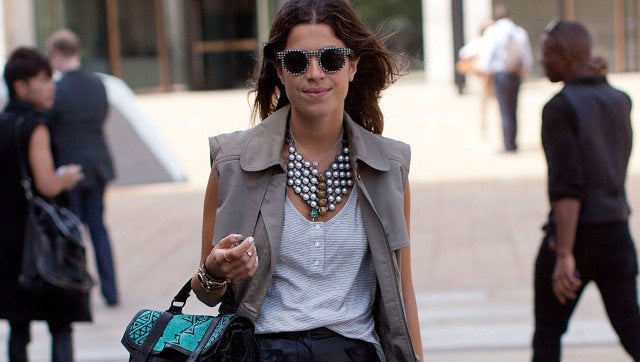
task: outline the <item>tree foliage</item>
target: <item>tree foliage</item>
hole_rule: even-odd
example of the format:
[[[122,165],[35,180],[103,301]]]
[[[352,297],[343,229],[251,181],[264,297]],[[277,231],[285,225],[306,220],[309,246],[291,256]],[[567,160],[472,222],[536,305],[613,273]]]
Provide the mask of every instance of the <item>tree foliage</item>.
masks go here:
[[[402,54],[409,60],[411,68],[422,68],[423,64],[422,5],[422,0],[352,0],[352,5],[361,17],[370,27],[388,37],[387,46],[392,50]]]

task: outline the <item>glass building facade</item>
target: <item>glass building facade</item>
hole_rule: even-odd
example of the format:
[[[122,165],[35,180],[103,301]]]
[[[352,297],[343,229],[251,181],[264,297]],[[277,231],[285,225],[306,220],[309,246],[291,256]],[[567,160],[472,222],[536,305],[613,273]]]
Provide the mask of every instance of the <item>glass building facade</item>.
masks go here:
[[[510,8],[515,17],[516,21],[528,30],[535,48],[539,50],[538,35],[542,33],[546,24],[556,16],[569,20],[579,21],[585,25],[593,35],[595,44],[594,52],[604,56],[608,59],[611,71],[640,71],[639,49],[640,45],[640,31],[638,22],[640,18],[640,0],[553,0],[537,1],[515,0],[503,0],[502,2]]]
[[[266,38],[270,22],[283,0],[31,0],[36,44],[42,50],[48,34],[61,27],[67,27],[79,34],[84,44],[83,67],[88,70],[108,73],[121,78],[136,91],[184,89],[220,89],[244,87],[253,67],[256,52]],[[409,56],[412,69],[451,74],[453,79],[453,61],[443,62],[443,51],[447,58],[454,53],[453,41],[445,40],[448,50],[439,46],[437,53],[429,51],[429,45],[442,40],[441,31],[466,34],[475,33],[476,29],[455,29],[453,24],[471,26],[477,21],[478,27],[484,19],[475,19],[477,8],[488,9],[498,1],[482,0],[399,0],[352,0],[354,7],[373,28],[389,28],[398,29],[392,48]],[[611,71],[640,71],[640,31],[638,23],[640,8],[640,0],[500,0],[510,8],[515,20],[529,32],[535,54],[539,54],[538,36],[550,20],[557,16],[582,21],[594,35],[597,53],[605,56],[609,61]],[[425,15],[446,7],[453,8],[442,13],[448,15],[434,19]],[[429,63],[440,64],[438,69],[427,67]],[[466,17],[465,22],[455,21],[456,16]],[[2,0],[6,4],[25,0]],[[538,65],[533,75],[541,75]],[[428,34],[429,27],[438,30]]]

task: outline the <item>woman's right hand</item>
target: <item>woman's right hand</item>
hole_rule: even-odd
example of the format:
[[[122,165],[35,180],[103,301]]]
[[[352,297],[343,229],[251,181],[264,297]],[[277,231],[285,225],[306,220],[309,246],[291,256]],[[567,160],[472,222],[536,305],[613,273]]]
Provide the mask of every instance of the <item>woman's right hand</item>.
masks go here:
[[[239,234],[230,234],[218,242],[206,258],[204,263],[206,269],[213,277],[226,278],[236,282],[247,279],[254,275],[258,267],[258,255],[254,243],[254,239],[251,235],[243,240],[243,236]]]
[[[78,182],[84,178],[84,174],[82,172],[82,166],[77,164],[70,164],[61,166],[56,169],[56,175],[62,182],[64,190],[69,190],[73,188]]]

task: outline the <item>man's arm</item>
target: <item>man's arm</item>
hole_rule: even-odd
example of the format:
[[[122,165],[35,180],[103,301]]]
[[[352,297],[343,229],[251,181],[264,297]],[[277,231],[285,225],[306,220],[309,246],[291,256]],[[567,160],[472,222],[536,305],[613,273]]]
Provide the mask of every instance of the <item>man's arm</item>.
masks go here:
[[[553,290],[561,304],[565,304],[567,300],[576,298],[576,291],[581,287],[582,283],[576,269],[575,260],[573,252],[580,208],[580,200],[571,198],[563,198],[552,202],[552,207],[556,222],[556,234],[557,244],[555,249],[556,255],[556,262],[552,276]]]
[[[576,272],[575,261],[573,251],[581,204],[580,199],[582,183],[582,170],[579,149],[577,115],[564,96],[560,93],[544,106],[542,117],[542,140],[548,167],[548,193],[556,225],[556,244],[552,246],[556,253],[556,262],[552,276],[553,290],[560,303],[565,304],[567,300],[575,298],[577,290],[582,284]]]

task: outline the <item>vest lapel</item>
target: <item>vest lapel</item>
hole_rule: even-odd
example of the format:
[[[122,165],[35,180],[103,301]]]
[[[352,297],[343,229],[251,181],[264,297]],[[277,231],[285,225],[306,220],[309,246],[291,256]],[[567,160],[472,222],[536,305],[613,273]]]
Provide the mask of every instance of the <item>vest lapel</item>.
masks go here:
[[[282,172],[276,172],[271,176],[261,208],[261,212],[268,239],[270,241],[271,261],[272,269],[276,262],[281,240],[284,221],[284,204],[286,196],[286,174]]]

